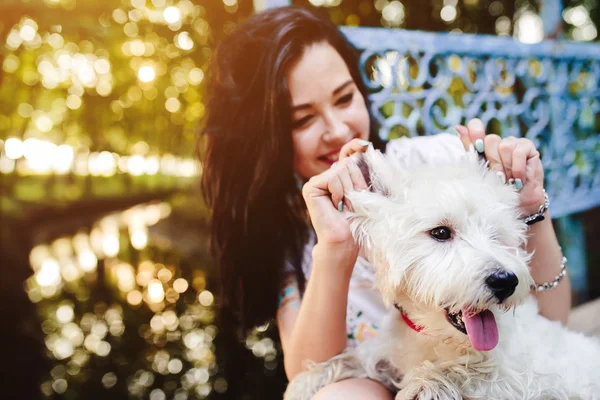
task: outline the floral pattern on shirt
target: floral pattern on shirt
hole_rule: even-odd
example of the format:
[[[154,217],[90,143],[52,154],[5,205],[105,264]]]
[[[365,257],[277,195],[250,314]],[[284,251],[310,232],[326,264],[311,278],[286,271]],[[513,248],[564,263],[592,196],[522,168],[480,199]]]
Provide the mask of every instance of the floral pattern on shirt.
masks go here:
[[[375,337],[377,334],[377,326],[373,323],[366,320],[363,311],[355,310],[349,303],[347,318],[347,329],[348,347],[355,347],[360,343],[367,339]]]

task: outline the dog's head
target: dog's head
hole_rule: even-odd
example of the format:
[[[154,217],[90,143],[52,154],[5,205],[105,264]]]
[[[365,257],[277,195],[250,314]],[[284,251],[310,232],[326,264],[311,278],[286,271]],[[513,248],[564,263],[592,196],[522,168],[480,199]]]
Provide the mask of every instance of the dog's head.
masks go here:
[[[388,159],[378,151],[370,149],[364,154],[356,157],[368,180],[371,190],[347,194],[355,210],[349,214],[353,235],[375,266],[377,285],[387,305],[396,304],[408,310],[413,321],[424,328],[429,334],[445,338],[450,337],[465,341],[467,333],[473,347],[478,350],[489,350],[497,344],[498,334],[493,314],[490,309],[499,308],[508,309],[520,303],[529,293],[532,281],[527,264],[529,256],[523,249],[526,238],[526,225],[519,219],[518,194],[511,186],[505,184],[479,160],[475,152],[469,152],[457,163],[441,166],[424,166],[409,170]]]

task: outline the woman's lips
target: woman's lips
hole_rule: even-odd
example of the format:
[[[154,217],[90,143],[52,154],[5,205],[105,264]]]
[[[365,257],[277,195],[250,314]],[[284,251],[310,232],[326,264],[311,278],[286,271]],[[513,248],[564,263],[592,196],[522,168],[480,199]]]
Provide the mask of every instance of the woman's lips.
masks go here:
[[[338,161],[341,148],[332,151],[326,154],[319,157],[318,156],[318,160],[330,165]]]
[[[335,161],[330,160],[326,158],[319,158],[319,161],[321,161],[329,165],[330,167]]]
[[[339,155],[340,152],[342,148],[338,148],[338,149],[333,150],[321,156],[322,157],[329,157],[333,155]]]

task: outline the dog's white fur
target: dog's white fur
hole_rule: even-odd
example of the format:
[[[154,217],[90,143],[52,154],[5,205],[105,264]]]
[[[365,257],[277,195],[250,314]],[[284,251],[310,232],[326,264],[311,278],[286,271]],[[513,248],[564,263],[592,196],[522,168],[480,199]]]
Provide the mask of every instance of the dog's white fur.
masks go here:
[[[518,219],[518,195],[512,187],[504,184],[478,160],[475,151],[469,152],[460,163],[440,167],[422,166],[410,171],[396,164],[377,151],[370,149],[362,157],[369,169],[371,190],[346,194],[355,210],[347,214],[354,237],[367,253],[375,268],[376,285],[387,305],[399,304],[416,325],[424,327],[422,332],[415,332],[404,323],[394,306],[376,337],[321,364],[314,364],[291,382],[285,395],[286,400],[309,399],[325,385],[348,378],[370,378],[380,381],[398,393],[395,399],[515,399],[600,399],[600,341],[568,330],[557,322],[551,322],[538,314],[536,302],[530,294],[531,277],[527,266],[530,256],[522,249],[526,241],[526,225]],[[485,352],[475,351],[467,337],[447,321],[445,308],[454,313],[466,307],[493,311],[498,325],[499,343],[493,350]],[[500,269],[514,273],[520,280],[515,292],[500,305],[485,283],[485,278]],[[452,240],[440,242],[430,236],[429,231],[440,226],[451,227],[453,234]]]

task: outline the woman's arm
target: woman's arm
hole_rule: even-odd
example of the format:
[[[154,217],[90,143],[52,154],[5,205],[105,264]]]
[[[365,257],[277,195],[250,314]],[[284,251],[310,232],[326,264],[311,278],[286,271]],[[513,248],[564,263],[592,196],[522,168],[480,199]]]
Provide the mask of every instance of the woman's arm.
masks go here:
[[[359,249],[352,236],[349,223],[342,212],[344,207],[353,208],[343,194],[356,190],[364,190],[368,187],[358,166],[349,156],[356,152],[364,152],[367,148],[363,140],[354,139],[342,147],[338,161],[329,169],[316,176],[311,177],[303,187],[302,192],[317,238],[317,243],[312,250],[313,260],[311,273],[301,304],[297,310],[280,309],[278,313],[286,373],[290,380],[301,371],[305,360],[322,362],[343,351],[347,345],[346,322],[346,310],[350,278],[358,255]]]
[[[311,275],[301,302],[296,284],[283,290],[287,295],[283,300],[277,314],[278,326],[284,354],[284,364],[287,377],[291,380],[297,374],[303,370],[305,360],[322,362],[343,351],[347,344],[346,321],[346,312],[349,282],[351,273],[356,257],[354,249],[347,251],[341,249],[327,248],[316,245],[313,250],[313,263]]]
[[[545,219],[542,221],[530,226],[530,236],[527,246],[527,251],[535,253],[530,262],[530,269],[532,277],[537,284],[554,281],[561,269],[562,254],[552,224],[548,211]],[[571,304],[571,290],[568,272],[559,285],[550,291],[538,292],[535,294],[538,300],[539,310],[540,314],[551,320],[558,320],[566,325]]]

